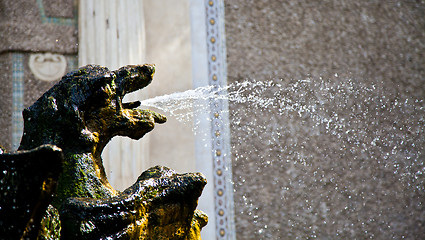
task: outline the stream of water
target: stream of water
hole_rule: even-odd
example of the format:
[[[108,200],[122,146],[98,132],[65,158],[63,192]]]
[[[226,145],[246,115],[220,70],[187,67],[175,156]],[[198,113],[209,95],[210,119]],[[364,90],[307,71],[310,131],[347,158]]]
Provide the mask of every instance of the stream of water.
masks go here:
[[[421,231],[425,231],[425,177],[425,111],[423,99],[415,99],[404,96],[388,86],[377,83],[367,83],[335,75],[334,79],[311,78],[300,80],[287,80],[277,79],[265,81],[248,80],[232,83],[222,88],[209,86],[149,99],[142,102],[142,107],[154,107],[183,122],[193,121],[193,116],[208,109],[197,101],[225,99],[229,102],[236,215],[246,215],[251,222],[245,226],[255,226],[258,239],[265,239],[269,236],[284,235],[291,239],[323,237],[327,239],[350,239],[361,236],[365,238],[400,239]],[[305,232],[305,236],[290,235],[299,232]],[[243,231],[244,227],[243,221],[238,227]],[[272,219],[282,219],[278,223]]]

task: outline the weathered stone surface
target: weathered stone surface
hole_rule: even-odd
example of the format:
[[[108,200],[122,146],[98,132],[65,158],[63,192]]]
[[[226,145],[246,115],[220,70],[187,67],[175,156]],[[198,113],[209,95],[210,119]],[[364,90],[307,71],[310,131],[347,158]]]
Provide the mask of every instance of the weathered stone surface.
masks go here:
[[[57,181],[61,172],[63,157],[61,149],[51,145],[44,145],[31,150],[25,150],[14,153],[0,153],[0,233],[1,239],[19,239],[23,237],[26,239],[34,239],[36,238],[42,217],[51,201],[57,185]]]
[[[186,239],[190,231],[198,197],[200,196],[206,181],[202,174],[178,174],[169,168],[157,166],[146,171],[142,174],[134,185],[116,196],[109,199],[71,198],[67,199],[62,208],[61,217],[64,224],[63,239],[95,239],[99,238],[140,239]],[[202,228],[206,223],[205,216],[200,216],[201,224]]]
[[[200,239],[200,230],[207,222],[207,217],[201,211],[195,211],[198,199],[206,182],[205,176],[198,173],[180,175],[165,167],[152,168],[142,174],[134,185],[121,193],[113,189],[107,180],[101,157],[102,150],[112,137],[119,135],[139,139],[154,128],[154,123],[164,123],[167,119],[163,115],[147,110],[137,109],[141,102],[121,103],[125,94],[144,88],[151,82],[155,69],[153,65],[126,66],[114,71],[95,65],[89,65],[65,75],[59,83],[54,86],[30,107],[24,110],[24,132],[19,150],[30,149],[43,144],[53,144],[63,149],[64,158],[63,170],[59,179],[58,188],[51,206],[43,219],[43,223],[39,238],[58,237],[57,230],[61,226],[60,237],[64,239],[98,239],[102,238],[123,239]]]

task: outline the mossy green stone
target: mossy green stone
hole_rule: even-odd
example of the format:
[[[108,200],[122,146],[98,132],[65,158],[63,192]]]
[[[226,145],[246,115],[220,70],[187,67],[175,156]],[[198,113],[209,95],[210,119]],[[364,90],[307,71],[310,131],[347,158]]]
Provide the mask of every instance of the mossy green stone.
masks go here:
[[[40,239],[58,238],[60,228],[60,239],[200,239],[199,231],[207,222],[206,215],[194,215],[198,199],[207,180],[201,173],[178,174],[174,171],[165,167],[154,167],[141,174],[135,184],[122,192],[115,191],[107,180],[101,156],[104,147],[115,135],[125,136],[138,140],[153,129],[156,123],[166,123],[166,117],[150,110],[137,109],[141,102],[121,103],[125,94],[144,88],[151,82],[155,69],[153,65],[129,65],[115,71],[96,65],[88,65],[66,75],[31,106],[24,110],[24,133],[19,150],[30,149],[43,144],[52,144],[62,148],[64,159],[55,196],[42,221],[40,232]]]

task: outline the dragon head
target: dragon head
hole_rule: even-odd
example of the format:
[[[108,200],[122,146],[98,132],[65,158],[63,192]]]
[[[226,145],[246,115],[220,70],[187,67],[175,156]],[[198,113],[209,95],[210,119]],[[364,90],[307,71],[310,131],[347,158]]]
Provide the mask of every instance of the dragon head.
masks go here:
[[[118,135],[125,136],[135,139],[139,139],[154,128],[155,123],[162,123],[166,122],[166,117],[153,111],[138,109],[140,101],[123,103],[123,97],[127,94],[143,88],[151,83],[155,69],[154,65],[131,65],[125,66],[115,71],[111,71],[107,68],[96,65],[88,65],[65,75],[62,80],[49,90],[30,107],[24,110],[24,134],[21,141],[20,149],[30,149],[43,144],[53,144],[60,147],[65,151],[80,152],[91,152],[98,157],[111,138]]]

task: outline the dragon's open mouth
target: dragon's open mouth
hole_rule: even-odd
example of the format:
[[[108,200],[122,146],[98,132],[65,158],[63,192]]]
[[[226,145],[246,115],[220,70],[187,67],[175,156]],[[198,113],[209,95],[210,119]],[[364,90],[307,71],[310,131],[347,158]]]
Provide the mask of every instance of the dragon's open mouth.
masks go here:
[[[139,109],[140,101],[123,102],[123,99],[126,94],[142,89],[151,83],[155,72],[155,66],[147,64],[145,65],[131,65],[125,66],[117,70],[107,72],[103,77],[108,80],[102,82],[101,92],[96,96],[94,101],[98,101],[103,98],[104,105],[97,108],[93,108],[85,113],[86,121],[90,126],[89,131],[98,133],[100,145],[96,149],[101,151],[106,143],[115,136],[126,136],[138,140],[154,128],[155,123],[165,123],[167,118],[163,115],[150,110]],[[102,121],[97,120],[102,118]]]
[[[125,95],[132,92],[139,90],[145,87],[150,84],[153,78],[155,71],[155,65],[148,65],[126,66],[121,68],[117,70],[112,72],[115,79],[114,84],[116,84],[116,102],[117,112],[124,108],[125,109],[132,109],[136,108],[141,105],[139,101],[124,103],[122,101]]]
[[[151,83],[155,72],[155,66],[151,64],[144,64],[146,65],[126,66],[114,71],[116,78],[115,82],[117,85],[116,93],[117,99],[117,110],[123,109],[124,110],[131,110],[139,112],[135,114],[138,116],[140,112],[136,108],[140,106],[140,101],[136,101],[123,103],[122,101],[125,95],[132,92],[139,90],[145,87]],[[150,111],[148,112],[154,116],[155,123],[163,123],[166,121],[166,117],[160,114]]]
[[[155,72],[155,65],[146,64],[144,65],[129,65],[112,72],[115,77],[116,103],[115,105],[118,117],[116,121],[119,125],[114,135],[120,135],[127,136],[134,139],[140,139],[145,134],[153,129],[155,123],[162,123],[166,122],[166,117],[150,110],[137,109],[141,105],[140,101],[127,102],[123,103],[122,100],[126,94],[139,90],[145,87],[151,83]]]

